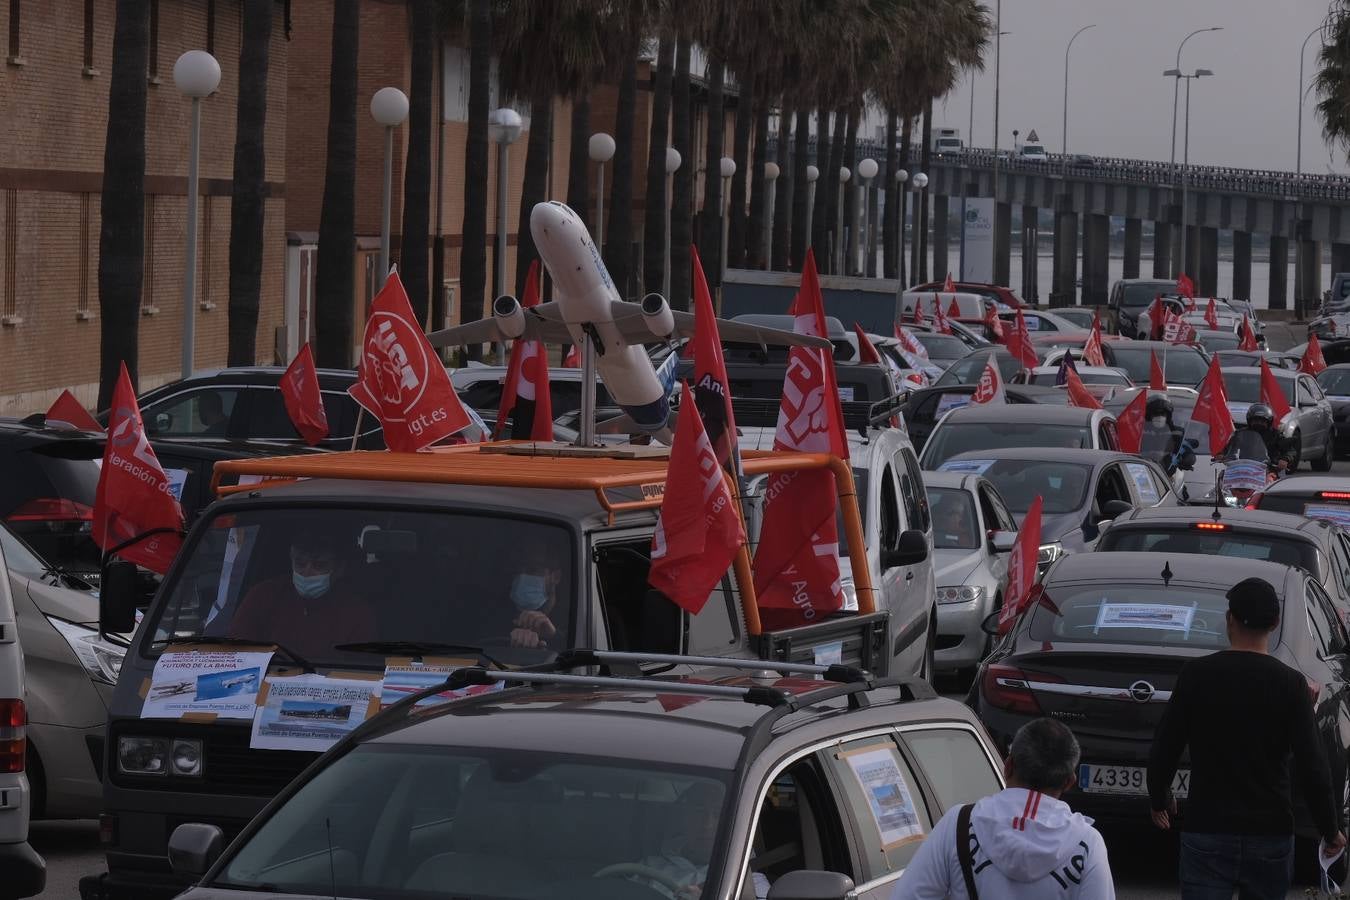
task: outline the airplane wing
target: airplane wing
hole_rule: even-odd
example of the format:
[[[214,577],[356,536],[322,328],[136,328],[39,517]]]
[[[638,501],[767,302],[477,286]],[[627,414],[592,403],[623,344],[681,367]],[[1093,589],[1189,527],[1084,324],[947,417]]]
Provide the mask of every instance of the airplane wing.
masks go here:
[[[801,346],[829,348],[833,345],[827,340],[784,330],[753,325],[719,318],[716,322],[720,338],[724,341],[780,346]],[[611,303],[612,316],[615,325],[623,336],[631,342],[652,343],[662,340],[652,333],[646,316],[642,314],[640,304],[616,301]],[[675,324],[674,336],[692,338],[695,332],[695,316],[691,313],[671,309]]]
[[[525,329],[520,339],[542,341],[553,344],[571,344],[573,339],[562,320],[561,309],[556,302],[548,302],[524,310]],[[433,348],[510,340],[501,331],[495,318],[490,316],[484,319],[429,333],[428,338]]]

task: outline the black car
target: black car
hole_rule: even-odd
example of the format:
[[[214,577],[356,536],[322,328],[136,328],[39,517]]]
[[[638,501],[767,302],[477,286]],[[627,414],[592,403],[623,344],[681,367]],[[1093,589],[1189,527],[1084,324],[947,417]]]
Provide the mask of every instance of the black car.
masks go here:
[[[1350,476],[1310,475],[1285,476],[1268,484],[1264,491],[1254,494],[1248,501],[1249,507],[1323,519],[1344,528],[1350,528]]]
[[[1046,572],[1027,610],[981,666],[970,701],[998,745],[1005,749],[1017,728],[1029,720],[1049,715],[1069,726],[1083,748],[1077,786],[1063,798],[1076,809],[1100,819],[1146,822],[1149,807],[1145,771],[1153,735],[1181,667],[1189,660],[1227,648],[1225,591],[1242,579],[1259,576],[1274,585],[1282,604],[1282,620],[1270,637],[1270,653],[1307,677],[1320,733],[1326,741],[1336,798],[1343,796],[1348,758],[1343,724],[1350,714],[1347,692],[1347,634],[1331,600],[1316,579],[1303,568],[1240,558],[1212,558],[1186,553],[1092,553],[1065,557]],[[1172,792],[1183,799],[1189,786],[1188,759],[1183,757]],[[1299,811],[1299,831],[1313,833],[1306,812]],[[1181,829],[1185,829],[1185,804],[1181,800]]]
[[[1299,357],[1285,352],[1277,351],[1246,351],[1238,349],[1226,350],[1219,350],[1213,354],[1218,360],[1221,367],[1240,367],[1245,366],[1258,367],[1263,360],[1273,369],[1297,369],[1300,361]]]
[[[1334,445],[1337,453],[1343,453],[1350,449],[1350,363],[1340,363],[1329,367],[1317,374],[1316,379],[1332,405],[1333,417]]]
[[[1150,382],[1151,355],[1156,355],[1167,385],[1193,388],[1201,382],[1208,370],[1208,359],[1205,353],[1197,347],[1185,344],[1175,344],[1159,341],[1132,341],[1104,341],[1102,348],[1105,364],[1125,370],[1135,384],[1147,386]]]
[[[910,391],[900,411],[903,415],[916,449],[920,451],[936,423],[948,411],[968,404],[978,385],[971,384],[952,384]],[[1011,404],[1045,403],[1060,404],[1065,402],[1066,392],[1057,388],[1017,384],[1009,384],[1005,386],[1005,400]]]
[[[994,349],[982,349],[973,351],[950,365],[935,383],[935,387],[963,384],[977,384],[991,357],[994,359],[1002,380],[1006,384],[1014,374],[1024,367],[1006,348],[998,347]]]

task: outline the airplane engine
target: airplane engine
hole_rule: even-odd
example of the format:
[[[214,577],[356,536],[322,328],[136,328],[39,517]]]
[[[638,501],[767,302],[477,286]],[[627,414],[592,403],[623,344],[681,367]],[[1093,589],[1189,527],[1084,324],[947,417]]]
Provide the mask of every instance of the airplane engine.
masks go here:
[[[657,293],[648,293],[641,302],[641,310],[653,335],[663,340],[669,338],[675,330],[674,318],[666,299]]]
[[[500,330],[505,337],[513,340],[519,338],[525,331],[525,321],[523,309],[515,297],[508,295],[501,295],[493,301],[492,314]]]

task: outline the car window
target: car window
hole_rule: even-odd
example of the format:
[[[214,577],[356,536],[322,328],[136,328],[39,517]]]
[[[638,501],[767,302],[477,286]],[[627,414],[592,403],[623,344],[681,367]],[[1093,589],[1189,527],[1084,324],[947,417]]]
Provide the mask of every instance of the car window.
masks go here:
[[[1159,591],[1156,583],[1130,584],[1092,582],[1071,584],[1048,584],[1045,591],[1053,601],[1031,606],[1027,634],[1032,641],[1114,644],[1221,649],[1228,647],[1226,616],[1228,605],[1224,586],[1204,587],[1173,583],[1166,591]],[[1278,642],[1282,625],[1277,625],[1271,634],[1269,646],[1274,647]],[[1182,567],[1174,559],[1171,567],[1181,573]]]
[[[1111,465],[1104,468],[1100,477],[1095,497],[1098,512],[1102,511],[1108,502],[1118,500],[1133,504],[1133,498],[1125,481],[1119,466]]]
[[[1319,569],[1317,551],[1312,543],[1273,532],[1250,532],[1196,527],[1194,523],[1164,524],[1143,522],[1117,524],[1103,533],[1097,549],[1104,551],[1157,552],[1265,560],[1298,567],[1317,576]]]
[[[1313,585],[1309,581],[1306,585],[1308,593],[1306,607],[1306,620],[1309,631],[1313,638],[1319,656],[1326,656],[1332,652],[1332,620],[1328,617],[1327,610],[1317,603],[1313,595]]]
[[[1338,397],[1350,396],[1350,369],[1327,369],[1320,373],[1317,377],[1320,386],[1324,388],[1326,393]],[[1350,284],[1350,279],[1345,283]]]
[[[1018,414],[1009,414],[1010,422],[964,422],[948,419],[933,431],[925,445],[922,465],[927,469],[936,469],[949,459],[961,453],[976,451],[994,451],[1011,448],[1040,447],[1058,447],[1079,449],[1092,448],[1092,432],[1088,426],[1075,424],[1050,424],[1015,420]]]
[[[887,465],[883,468],[883,472],[879,487],[880,491],[878,513],[880,548],[888,550],[898,547],[899,534],[901,530],[900,513],[897,498],[896,485],[891,466]]]
[[[760,893],[787,872],[805,869],[823,869],[853,876],[854,872],[838,804],[818,759],[814,755],[796,762],[775,777],[756,817],[746,881]],[[749,897],[757,895],[743,889],[740,896]]]
[[[1261,373],[1259,369],[1249,369],[1241,372],[1230,371],[1222,373],[1227,400],[1232,403],[1262,403],[1261,380]],[[1282,378],[1276,377],[1288,403],[1295,403],[1293,392],[1294,379]]]
[[[950,460],[942,466],[941,471],[957,471],[981,474],[994,484],[1010,511],[1019,515],[1026,512],[1037,495],[1043,498],[1043,512],[1048,515],[1068,513],[1078,511],[1084,506],[1093,471],[1090,465],[1019,459],[975,459]]]
[[[907,447],[903,447],[896,453],[895,462],[900,471],[900,480],[901,496],[905,506],[907,528],[920,530],[926,533],[931,529],[931,517],[918,460],[912,450]]]
[[[1321,584],[1309,579],[1308,586],[1310,598],[1327,622],[1329,638],[1332,652],[1343,652],[1347,645],[1347,636],[1345,623],[1343,617]]]
[[[1125,468],[1130,476],[1140,500],[1144,504],[1150,506],[1158,504],[1162,498],[1160,487],[1154,478],[1150,466],[1142,463],[1126,463]]]
[[[978,738],[970,730],[954,728],[902,730],[902,742],[912,754],[933,790],[937,807],[930,812],[938,820],[952,806],[970,803],[1000,791],[1003,786],[1000,776]]]
[[[1323,399],[1324,395],[1316,380],[1306,376],[1299,379],[1300,389],[1300,401],[1302,402],[1305,394],[1310,402],[1317,402]]]
[[[285,408],[283,395],[280,390],[267,388],[254,388],[249,390],[251,401],[248,437],[266,440],[301,440]],[[355,402],[349,395],[329,391],[321,393],[330,437],[349,437],[355,421]],[[372,424],[372,418],[368,416],[365,425]]]
[[[971,493],[961,488],[928,488],[927,492],[934,523],[934,548],[972,550],[980,547],[984,537]]]
[[[1141,347],[1119,346],[1131,343],[1118,341],[1104,343],[1103,350],[1107,365],[1124,369],[1135,384],[1149,384],[1150,353],[1156,353],[1168,384],[1191,386],[1198,384],[1204,377],[1207,371],[1207,362],[1202,353],[1192,347],[1178,347],[1153,350],[1147,346]]]
[[[981,485],[980,490],[982,505],[986,511],[986,526],[991,529],[1005,531],[1016,531],[1017,527],[1014,519],[996,490],[990,485]]]
[[[1117,438],[1116,423],[1112,420],[1104,418],[1099,427],[1099,443],[1100,449],[1113,450],[1118,449],[1118,442]]]
[[[242,391],[234,387],[195,389],[147,406],[142,412],[147,434],[157,437],[189,436],[226,438],[231,415]]]
[[[891,735],[879,735],[842,743],[827,754],[835,781],[842,794],[841,805],[851,814],[860,854],[875,878],[902,870],[911,860],[935,821],[930,814],[915,773]]]
[[[1332,549],[1332,558],[1340,584],[1344,587],[1350,587],[1350,550],[1347,546],[1346,539],[1341,533],[1331,539]]]

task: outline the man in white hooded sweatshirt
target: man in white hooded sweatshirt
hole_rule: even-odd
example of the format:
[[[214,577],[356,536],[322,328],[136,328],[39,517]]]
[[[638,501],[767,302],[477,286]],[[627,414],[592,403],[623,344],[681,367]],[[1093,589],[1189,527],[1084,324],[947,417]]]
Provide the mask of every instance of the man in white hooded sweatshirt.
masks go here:
[[[1104,841],[1089,819],[1074,812],[1058,797],[1073,785],[1081,749],[1071,732],[1060,722],[1045,717],[1024,725],[1014,737],[1004,767],[1007,789],[976,802],[968,814],[969,874],[957,849],[962,807],[952,807],[937,824],[898,881],[893,900],[1060,900],[1113,900],[1115,893]]]

